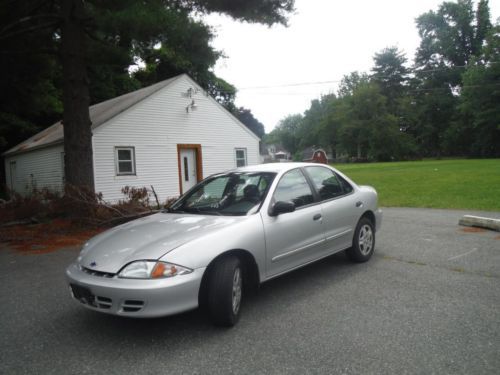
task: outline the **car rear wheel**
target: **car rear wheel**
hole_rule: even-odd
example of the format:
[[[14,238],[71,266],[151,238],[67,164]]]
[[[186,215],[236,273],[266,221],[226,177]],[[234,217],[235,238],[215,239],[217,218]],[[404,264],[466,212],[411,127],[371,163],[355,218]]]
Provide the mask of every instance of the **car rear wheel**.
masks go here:
[[[349,259],[355,262],[359,263],[368,261],[372,255],[374,250],[375,244],[375,232],[374,227],[372,221],[365,217],[363,217],[359,221],[354,234],[353,242],[353,246],[345,251]]]
[[[208,310],[213,323],[217,325],[230,327],[236,324],[240,316],[241,306],[243,295],[243,270],[239,258],[235,256],[231,256],[220,259],[211,271],[208,288]]]

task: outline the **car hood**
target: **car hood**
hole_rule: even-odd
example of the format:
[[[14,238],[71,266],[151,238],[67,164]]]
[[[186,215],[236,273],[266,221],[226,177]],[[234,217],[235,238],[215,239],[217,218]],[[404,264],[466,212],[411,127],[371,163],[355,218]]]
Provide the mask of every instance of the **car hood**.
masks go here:
[[[194,239],[198,239],[208,233],[225,228],[243,219],[245,217],[223,216],[210,216],[200,215],[159,213],[124,224],[109,230],[89,240],[84,246],[78,260],[81,265],[90,269],[103,272],[116,273],[125,265],[136,260],[155,260],[178,247]]]

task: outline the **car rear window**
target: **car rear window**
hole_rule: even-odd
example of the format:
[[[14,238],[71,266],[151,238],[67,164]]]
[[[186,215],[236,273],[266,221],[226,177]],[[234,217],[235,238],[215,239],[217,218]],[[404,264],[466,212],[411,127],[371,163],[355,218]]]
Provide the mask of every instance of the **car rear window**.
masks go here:
[[[322,200],[326,200],[338,197],[346,194],[352,191],[352,186],[340,176],[336,174],[330,169],[324,167],[314,166],[305,168]]]

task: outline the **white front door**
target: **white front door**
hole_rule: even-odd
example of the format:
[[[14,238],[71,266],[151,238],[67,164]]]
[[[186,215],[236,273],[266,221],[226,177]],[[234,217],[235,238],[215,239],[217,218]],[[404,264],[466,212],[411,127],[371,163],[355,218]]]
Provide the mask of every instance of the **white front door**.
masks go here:
[[[180,152],[181,176],[182,192],[183,194],[187,191],[197,183],[196,157],[196,149],[181,149]]]

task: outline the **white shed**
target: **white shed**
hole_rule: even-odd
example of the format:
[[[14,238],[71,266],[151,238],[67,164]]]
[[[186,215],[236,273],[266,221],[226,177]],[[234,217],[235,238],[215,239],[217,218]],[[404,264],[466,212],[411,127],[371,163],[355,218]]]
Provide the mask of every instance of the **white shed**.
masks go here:
[[[125,186],[146,187],[153,186],[160,200],[178,196],[206,176],[239,166],[259,163],[259,138],[210,96],[190,77],[184,74],[156,84],[89,107],[93,136],[94,182],[96,192],[101,192],[106,201],[115,201],[124,197],[120,190]],[[64,167],[63,124],[58,122],[4,153],[7,186],[18,193],[27,194],[35,188],[47,188],[61,191],[64,181]]]

